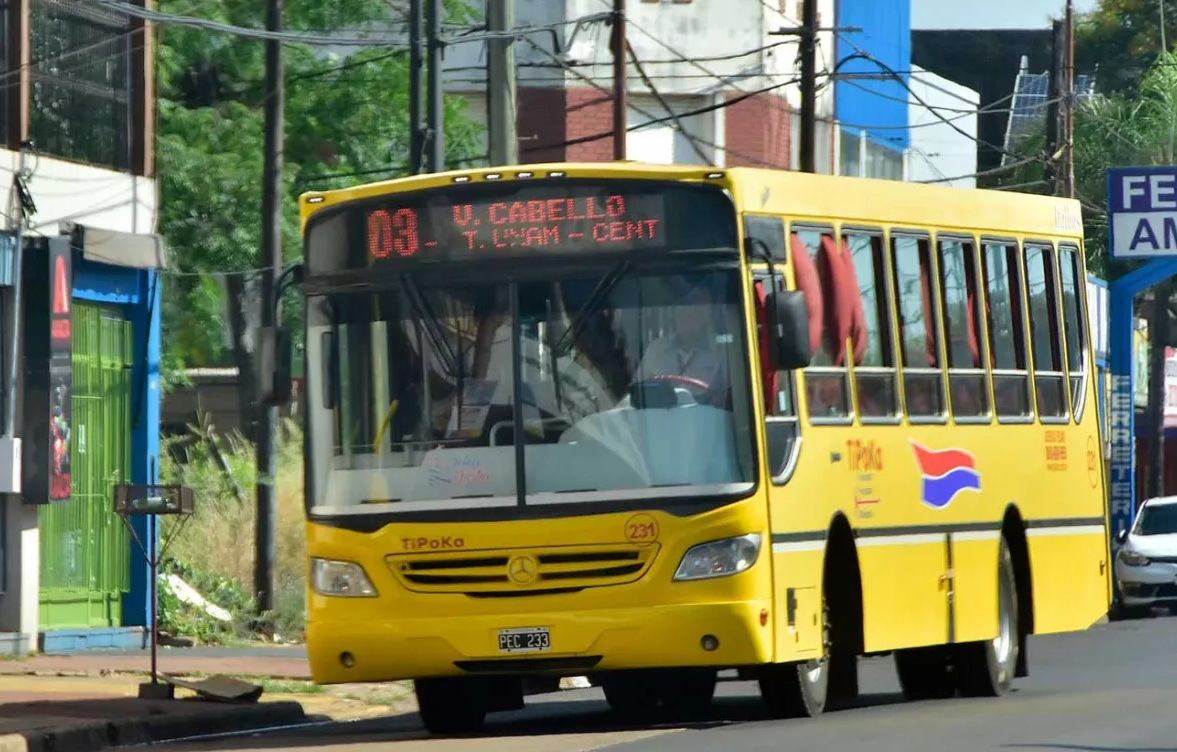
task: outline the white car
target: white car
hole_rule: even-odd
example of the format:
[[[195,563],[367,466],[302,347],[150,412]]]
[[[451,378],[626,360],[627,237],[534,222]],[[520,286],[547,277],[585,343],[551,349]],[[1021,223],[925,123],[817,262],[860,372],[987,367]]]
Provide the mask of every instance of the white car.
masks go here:
[[[1119,605],[1122,615],[1127,616],[1149,612],[1153,606],[1164,606],[1177,614],[1177,496],[1150,498],[1139,509],[1135,524],[1127,531],[1116,536],[1119,549],[1115,557],[1114,570],[1120,592]]]

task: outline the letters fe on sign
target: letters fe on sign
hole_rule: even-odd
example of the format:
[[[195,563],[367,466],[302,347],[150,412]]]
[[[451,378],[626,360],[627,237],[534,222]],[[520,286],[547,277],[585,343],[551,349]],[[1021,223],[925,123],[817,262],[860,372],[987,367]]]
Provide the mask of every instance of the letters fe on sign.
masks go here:
[[[49,257],[50,266],[49,287],[50,322],[49,389],[50,420],[49,443],[49,501],[69,500],[71,487],[72,379],[72,249],[69,243],[49,243]]]
[[[1107,170],[1107,188],[1109,219],[1109,250],[1113,259],[1138,259],[1177,256],[1177,167],[1171,166],[1115,168]]]

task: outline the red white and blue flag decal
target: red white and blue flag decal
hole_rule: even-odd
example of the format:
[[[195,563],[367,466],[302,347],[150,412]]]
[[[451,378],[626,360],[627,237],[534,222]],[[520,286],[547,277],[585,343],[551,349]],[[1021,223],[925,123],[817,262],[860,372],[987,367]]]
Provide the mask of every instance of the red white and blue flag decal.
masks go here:
[[[947,507],[957,495],[966,490],[981,491],[981,477],[976,468],[975,457],[969,452],[959,449],[931,450],[912,440],[911,442],[922,477],[922,502],[933,508],[940,509]]]

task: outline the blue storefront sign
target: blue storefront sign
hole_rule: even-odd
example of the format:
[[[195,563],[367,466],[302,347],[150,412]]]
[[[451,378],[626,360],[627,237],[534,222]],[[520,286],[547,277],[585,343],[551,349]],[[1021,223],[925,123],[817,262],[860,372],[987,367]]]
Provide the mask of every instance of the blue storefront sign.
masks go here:
[[[1133,365],[1135,340],[1133,302],[1137,294],[1177,274],[1177,166],[1112,168],[1107,171],[1109,255],[1117,260],[1143,260],[1147,262],[1111,283],[1109,306],[1110,320],[1109,333],[1111,382],[1108,415],[1110,454],[1109,510],[1112,536],[1130,528],[1135,518],[1136,505],[1134,397]]]

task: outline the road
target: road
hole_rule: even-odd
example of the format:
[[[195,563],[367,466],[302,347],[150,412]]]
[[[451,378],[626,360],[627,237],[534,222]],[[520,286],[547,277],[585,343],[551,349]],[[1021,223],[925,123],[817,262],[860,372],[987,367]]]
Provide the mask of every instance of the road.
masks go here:
[[[1177,618],[1157,618],[1101,625],[1082,633],[1032,638],[1029,647],[1031,676],[1015,682],[1015,691],[1005,698],[904,703],[898,695],[898,685],[890,658],[863,660],[861,670],[862,698],[857,708],[827,714],[815,720],[773,721],[762,718],[754,685],[737,682],[722,683],[714,718],[688,727],[622,728],[613,723],[598,690],[584,690],[530,698],[527,710],[496,716],[478,739],[428,739],[413,715],[254,736],[160,746],[167,752],[252,752],[256,750],[296,750],[310,752],[579,752],[598,749],[613,752],[779,752],[784,749],[827,749],[833,752],[909,752],[919,749],[977,752],[981,750],[1108,752],[1177,752]]]

